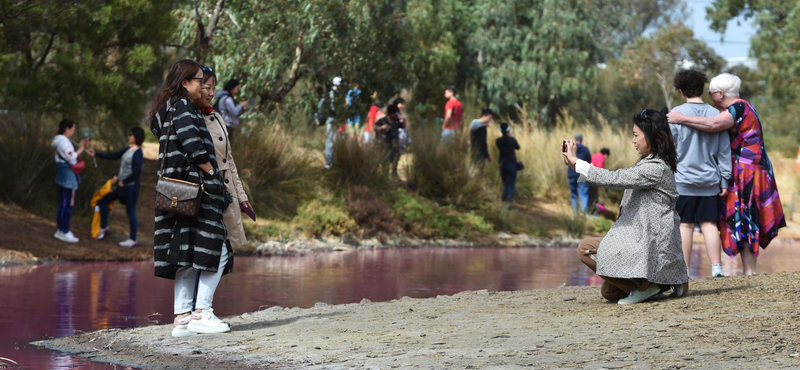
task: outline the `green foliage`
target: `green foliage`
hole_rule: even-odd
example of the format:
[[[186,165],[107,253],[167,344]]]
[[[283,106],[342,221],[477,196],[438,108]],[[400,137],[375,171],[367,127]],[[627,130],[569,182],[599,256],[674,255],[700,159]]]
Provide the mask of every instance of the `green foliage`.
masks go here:
[[[751,48],[750,55],[758,59],[759,68],[763,73],[767,88],[772,98],[781,103],[792,103],[800,90],[800,1],[792,0],[715,0],[707,9],[707,17],[711,22],[711,29],[724,33],[730,20],[741,16],[746,20],[753,20],[756,33],[750,44]]]
[[[613,225],[614,221],[605,218],[597,217],[593,217],[588,219],[587,224],[587,228],[588,232],[595,234],[601,235],[605,235],[610,229]]]
[[[23,0],[3,9],[0,39],[0,102],[4,108],[27,112],[47,113],[55,116],[68,115],[75,117],[93,118],[124,127],[141,119],[146,91],[158,81],[152,78],[160,73],[155,67],[161,67],[161,47],[173,31],[173,21],[169,14],[171,3],[166,1],[132,0],[91,0],[83,1],[47,0],[43,1]]]
[[[312,200],[301,207],[292,222],[305,232],[311,235],[316,236],[334,235],[338,236],[357,231],[359,227],[345,208],[332,201],[325,201],[320,198]]]
[[[374,145],[362,145],[355,139],[343,134],[338,137],[334,145],[334,159],[330,169],[324,174],[332,189],[348,190],[348,186],[365,186],[379,193],[387,191],[392,184],[390,178],[389,165],[386,153],[383,146],[378,143]]]
[[[379,234],[384,235],[393,234],[398,231],[399,225],[392,215],[391,210],[385,202],[373,194],[367,186],[353,186],[349,188],[347,199],[348,201],[347,207],[351,215],[360,227],[365,231],[366,235],[374,235]]]
[[[587,220],[585,216],[575,215],[571,216],[562,216],[562,221],[563,229],[566,231],[567,235],[573,238],[580,238],[586,233],[587,229]]]
[[[420,237],[437,238],[471,237],[477,235],[491,233],[495,227],[482,217],[472,212],[457,212],[453,207],[438,207],[419,197],[415,196],[403,189],[399,189],[395,194],[395,200],[392,207],[397,218],[405,231]]]
[[[249,136],[239,135],[232,138],[235,159],[241,180],[247,185],[247,192],[256,211],[261,215],[272,217],[290,218],[302,202],[313,196],[313,190],[320,178],[319,169],[314,166],[314,161],[308,152],[298,147],[290,134],[285,131],[276,131],[273,126],[258,125]]]
[[[719,72],[724,64],[724,60],[702,41],[695,39],[693,31],[689,28],[681,24],[675,24],[661,29],[649,37],[637,39],[633,45],[626,49],[622,58],[623,74],[627,76],[628,85],[637,85],[644,81],[656,81],[661,89],[664,104],[670,109],[675,105],[676,93],[672,82],[675,74],[683,63],[688,62],[694,63],[692,67],[704,71],[709,74]]]
[[[440,143],[439,134],[430,129],[419,129],[414,131],[414,141],[410,149],[413,159],[408,168],[408,186],[423,196],[445,205],[452,205],[460,209],[473,209],[478,205],[488,201],[490,196],[481,183],[481,178],[477,174],[477,169],[473,168],[469,154],[469,134],[465,132],[462,136],[447,143]]]

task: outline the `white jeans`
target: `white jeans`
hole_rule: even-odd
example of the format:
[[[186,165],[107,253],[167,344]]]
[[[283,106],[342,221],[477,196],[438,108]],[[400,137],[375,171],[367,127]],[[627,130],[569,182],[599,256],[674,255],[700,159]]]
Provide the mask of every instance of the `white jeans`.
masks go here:
[[[228,260],[228,253],[227,248],[223,245],[217,272],[200,271],[190,267],[182,267],[176,273],[174,291],[174,314],[177,315],[191,311],[194,296],[195,284],[198,281],[197,276],[199,271],[200,276],[197,291],[197,300],[195,306],[196,309],[208,309],[212,307],[214,293],[221,279],[223,272]]]

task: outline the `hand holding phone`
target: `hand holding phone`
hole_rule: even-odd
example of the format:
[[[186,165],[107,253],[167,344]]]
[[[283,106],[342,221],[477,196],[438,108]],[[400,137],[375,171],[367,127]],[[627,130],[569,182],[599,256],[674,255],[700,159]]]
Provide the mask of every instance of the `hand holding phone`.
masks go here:
[[[566,147],[566,140],[562,140],[562,153],[565,153],[567,148]]]

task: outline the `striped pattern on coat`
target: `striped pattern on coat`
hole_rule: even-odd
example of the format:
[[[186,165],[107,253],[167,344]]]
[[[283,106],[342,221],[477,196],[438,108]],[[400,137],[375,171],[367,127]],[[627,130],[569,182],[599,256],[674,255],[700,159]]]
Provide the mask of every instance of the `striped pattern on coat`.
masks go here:
[[[223,193],[224,185],[219,174],[213,143],[202,115],[191,102],[185,99],[170,98],[151,121],[151,130],[159,141],[158,165],[164,164],[163,176],[198,183],[202,180],[204,187],[200,208],[196,217],[184,217],[155,210],[154,256],[155,276],[174,280],[176,271],[181,267],[189,266],[199,270],[217,272],[222,248],[227,248],[230,257],[225,267],[224,275],[233,271],[233,257],[232,250],[223,221],[225,199]],[[196,165],[210,162],[215,170],[214,176],[203,173]],[[173,121],[169,133],[166,132],[169,122],[168,110],[172,111]],[[167,142],[169,134],[169,142],[164,155],[164,148]]]

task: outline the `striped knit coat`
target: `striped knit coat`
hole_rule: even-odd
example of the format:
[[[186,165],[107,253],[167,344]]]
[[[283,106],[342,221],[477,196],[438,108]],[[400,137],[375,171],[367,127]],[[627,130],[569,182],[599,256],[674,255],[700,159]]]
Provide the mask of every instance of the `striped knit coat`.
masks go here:
[[[230,257],[225,268],[224,275],[233,271],[233,254],[223,219],[225,199],[223,193],[224,186],[220,178],[213,143],[202,115],[190,101],[172,97],[160,109],[151,122],[151,131],[159,140],[159,170],[164,160],[163,176],[198,183],[202,177],[205,190],[202,196],[200,209],[196,217],[184,217],[155,210],[154,256],[155,276],[174,280],[176,271],[181,267],[192,267],[199,270],[217,272],[222,248],[227,248]],[[214,176],[203,173],[196,165],[210,162],[215,170]],[[165,157],[163,146],[167,145],[168,109],[173,110],[173,120]]]

